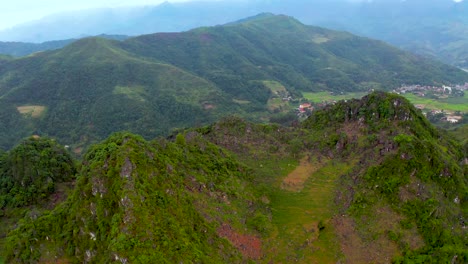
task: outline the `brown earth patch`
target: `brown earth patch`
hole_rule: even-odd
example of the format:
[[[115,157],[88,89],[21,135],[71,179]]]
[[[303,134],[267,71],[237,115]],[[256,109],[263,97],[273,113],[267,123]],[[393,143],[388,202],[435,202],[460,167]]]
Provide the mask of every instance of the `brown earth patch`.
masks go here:
[[[415,250],[424,246],[425,244],[415,225],[410,229],[405,230],[400,227],[400,223],[405,217],[399,214],[390,208],[386,206],[380,207],[375,210],[375,215],[377,216],[375,225],[373,225],[376,233],[380,230],[389,231],[393,231],[402,235],[400,239],[403,243],[407,243],[411,250]]]
[[[356,224],[354,220],[348,216],[344,215],[335,217],[332,221],[336,231],[337,236],[340,242],[341,250],[346,259],[345,263],[391,263],[392,258],[397,254],[398,250],[397,245],[393,242],[382,236],[372,240],[367,239],[363,239],[357,230]]]
[[[242,255],[250,259],[259,259],[263,256],[262,249],[262,242],[257,236],[241,234],[232,229],[231,225],[223,224],[218,228],[217,232],[219,236],[228,239],[233,245],[235,247],[242,253]]]
[[[83,149],[82,147],[78,147],[74,149],[73,150],[73,151],[75,154],[80,155],[82,153]]]
[[[207,110],[214,109],[215,107],[215,105],[211,104],[204,104],[203,107],[206,111]]]
[[[361,131],[362,125],[356,122],[345,122],[343,125],[341,132],[344,132],[350,140],[357,140],[358,137],[362,135]]]
[[[46,108],[45,106],[35,105],[31,105],[29,106],[18,106],[17,108],[18,112],[24,115],[30,116],[34,118],[37,118],[41,116],[44,112]]]
[[[299,165],[297,166],[295,170],[288,174],[281,184],[281,188],[290,191],[298,192],[302,190],[307,179],[316,171],[321,168],[321,164],[311,162],[308,156],[302,158]]]

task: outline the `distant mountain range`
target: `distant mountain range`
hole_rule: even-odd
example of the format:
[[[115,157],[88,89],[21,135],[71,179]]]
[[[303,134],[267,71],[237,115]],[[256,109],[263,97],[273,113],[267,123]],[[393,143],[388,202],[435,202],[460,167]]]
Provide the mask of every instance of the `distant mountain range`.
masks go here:
[[[393,0],[357,1],[337,0],[292,0],[288,1],[255,0],[251,1],[200,1],[181,3],[166,3],[156,6],[92,10],[53,15],[34,22],[18,26],[0,32],[0,40],[8,41],[35,42],[79,38],[92,35],[108,34],[129,35],[133,36],[158,32],[177,32],[184,31],[197,27],[219,25],[263,12],[269,12],[294,16],[304,23],[335,29],[349,31],[356,34],[382,40],[416,53],[434,57],[444,62],[464,68],[468,67],[468,0],[456,3],[452,0],[436,0],[432,1],[418,0],[397,1]],[[13,54],[0,46],[0,53]],[[44,48],[50,48],[47,44]]]
[[[267,106],[273,97],[277,97],[280,90],[299,100],[304,91],[330,91],[341,92],[377,89],[389,90],[404,84],[438,85],[468,82],[468,74],[456,68],[399,50],[382,42],[342,32],[304,25],[297,20],[283,15],[263,14],[221,26],[199,28],[181,33],[161,33],[141,36],[120,41],[98,38],[87,38],[76,41],[61,49],[36,53],[30,56],[13,59],[8,57],[0,58],[0,148],[8,149],[22,138],[33,134],[46,135],[56,138],[64,144],[71,145],[80,154],[81,148],[106,137],[114,131],[128,130],[150,138],[160,135],[165,135],[174,129],[209,123],[225,115],[236,114],[252,120],[267,121],[276,112]]]
[[[46,41],[48,42],[38,43],[16,42],[0,42],[0,54],[9,55],[15,57],[27,56],[33,53],[42,51],[53,50],[62,48],[71,43],[79,39],[65,39],[67,40]],[[127,39],[129,36],[117,35],[106,35],[102,34],[97,36],[108,39],[121,40]]]

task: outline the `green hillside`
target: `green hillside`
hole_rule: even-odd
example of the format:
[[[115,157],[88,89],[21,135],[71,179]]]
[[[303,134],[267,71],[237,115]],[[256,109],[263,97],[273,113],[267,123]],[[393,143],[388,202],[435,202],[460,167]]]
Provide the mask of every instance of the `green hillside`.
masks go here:
[[[0,148],[7,150],[24,138],[34,134],[56,138],[61,144],[69,145],[76,154],[81,155],[88,146],[105,138],[113,132],[125,130],[139,134],[148,139],[167,134],[175,129],[207,124],[227,115],[235,114],[253,121],[267,121],[271,118],[279,120],[292,115],[296,105],[302,97],[302,92],[319,91],[355,91],[366,92],[372,89],[392,89],[402,84],[440,84],[463,83],[468,81],[468,73],[448,66],[403,52],[381,42],[354,36],[348,33],[307,26],[290,17],[264,14],[249,19],[221,26],[201,28],[181,33],[163,33],[136,37],[122,42],[99,38],[87,38],[72,43],[62,49],[37,53],[24,58],[0,60]],[[282,89],[272,88],[271,84]]]
[[[7,138],[24,136],[30,133],[44,134],[57,138],[65,144],[88,144],[104,137],[115,131],[130,130],[148,137],[168,133],[170,128],[187,126],[212,121],[218,114],[226,111],[223,104],[227,99],[214,85],[200,78],[168,64],[142,59],[115,47],[115,42],[97,38],[91,38],[79,41],[59,51],[39,54],[31,57],[16,60],[10,65],[15,69],[4,72],[1,82],[1,103],[4,104],[5,128],[0,131]],[[21,109],[29,106],[38,106],[45,110],[35,115],[28,115],[28,111],[22,114]],[[3,148],[8,147],[14,140],[2,142]],[[213,105],[213,109],[207,109],[206,105]]]
[[[242,257],[220,234],[223,226],[236,227],[248,217],[261,215],[264,207],[248,181],[251,177],[248,168],[232,159],[228,153],[198,136],[179,135],[175,143],[164,140],[146,142],[141,137],[128,134],[116,134],[91,149],[86,155],[73,192],[67,201],[51,212],[46,212],[36,220],[26,222],[9,236],[5,245],[7,262],[53,261],[68,262],[92,262],[107,263],[115,261],[138,263],[211,262],[242,262]]]
[[[258,125],[232,117],[205,127],[192,129],[165,139],[151,141],[126,133],[119,133],[92,147],[84,157],[74,190],[66,201],[51,211],[25,217],[20,226],[7,236],[3,254],[7,262],[108,262],[115,261],[137,263],[191,262],[230,263],[285,263],[289,262],[308,263],[466,263],[468,259],[466,227],[468,182],[463,148],[444,133],[436,129],[403,97],[382,93],[373,93],[359,100],[342,101],[317,112],[299,126],[288,128],[275,125]]]
[[[466,74],[457,69],[401,51],[382,42],[355,36],[348,33],[329,30],[305,25],[290,17],[279,15],[264,14],[224,26],[197,29],[184,33],[166,33],[147,35],[131,39],[123,43],[124,47],[148,57],[152,57],[205,76],[226,90],[232,90],[235,81],[236,91],[245,87],[245,80],[271,79],[279,81],[292,91],[319,91],[323,90],[338,91],[353,91],[374,88],[390,89],[405,83],[431,84],[448,82],[453,83],[466,81]]]

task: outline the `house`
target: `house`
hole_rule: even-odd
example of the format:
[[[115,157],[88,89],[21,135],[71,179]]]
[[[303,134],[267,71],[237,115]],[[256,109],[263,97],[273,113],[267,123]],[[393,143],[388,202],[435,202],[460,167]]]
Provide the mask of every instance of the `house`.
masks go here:
[[[460,116],[447,116],[447,122],[453,123],[457,123],[463,118]]]
[[[302,113],[306,112],[308,110],[313,111],[314,109],[314,107],[309,103],[302,103],[304,104],[300,104],[299,107],[299,112]]]

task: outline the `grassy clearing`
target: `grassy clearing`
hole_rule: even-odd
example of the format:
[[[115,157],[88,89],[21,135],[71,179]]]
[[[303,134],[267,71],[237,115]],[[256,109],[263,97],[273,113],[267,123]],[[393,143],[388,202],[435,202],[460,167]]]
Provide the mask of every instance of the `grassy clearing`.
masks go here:
[[[307,179],[316,171],[323,165],[315,161],[316,162],[311,162],[307,156],[301,160],[299,165],[290,173],[288,175],[283,181],[280,187],[288,191],[292,191],[297,192],[302,190]]]
[[[143,102],[145,101],[144,97],[142,95],[146,94],[143,86],[134,86],[130,87],[122,86],[116,86],[113,91],[113,94],[121,94],[125,95],[130,99],[131,99]]]
[[[267,106],[270,111],[286,111],[290,110],[289,102],[287,101],[283,101],[282,98],[288,93],[285,87],[280,83],[276,81],[268,80],[264,80],[266,81],[262,81],[262,82],[266,87],[270,89],[273,95],[272,96],[267,102]]]
[[[247,100],[232,99],[233,102],[238,104],[243,105],[249,104],[252,102]]]
[[[22,115],[29,116],[34,118],[38,118],[42,116],[46,109],[46,107],[45,106],[35,105],[28,105],[24,106],[18,106],[17,108],[18,112],[22,114]]]
[[[328,42],[330,39],[322,35],[314,35],[312,39],[313,42],[317,44],[320,44]]]
[[[337,95],[333,95],[328,92],[302,92],[304,98],[312,102],[316,103],[320,103],[324,101],[336,101],[355,98],[359,99],[367,94],[366,92],[358,92],[342,94]]]
[[[267,104],[268,110],[273,111],[278,110],[282,112],[290,109],[289,103],[284,101],[280,98],[270,98]]]
[[[276,231],[272,236],[270,241],[268,247],[271,252],[266,253],[273,258],[266,261],[287,263],[291,262],[308,263],[335,263],[342,258],[333,226],[329,223],[335,212],[333,201],[335,190],[336,178],[349,169],[349,166],[343,163],[336,163],[328,162],[319,168],[315,168],[315,172],[309,171],[304,173],[309,174],[303,189],[299,192],[295,192],[284,190],[278,190],[272,196],[271,206],[273,213],[273,223],[276,227]]]
[[[425,108],[433,110],[434,109],[444,110],[449,111],[455,111],[468,112],[468,94],[465,93],[464,97],[451,98],[441,99],[433,99],[424,97],[420,97],[416,95],[412,94],[404,94],[403,96],[409,100],[414,104],[420,104],[425,106]]]
[[[276,94],[282,92],[287,92],[286,88],[280,83],[276,81],[268,80],[263,81],[261,82],[272,91],[272,93]]]

